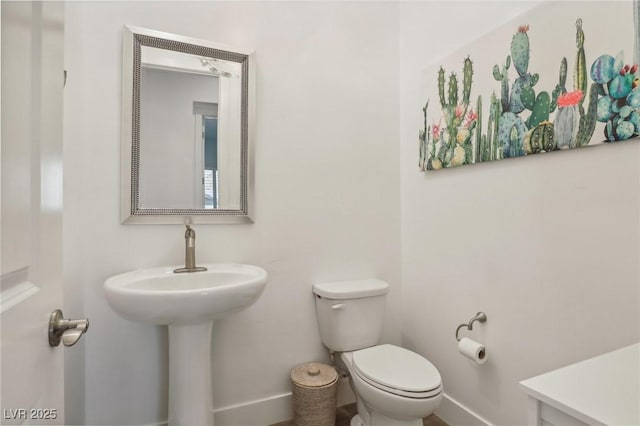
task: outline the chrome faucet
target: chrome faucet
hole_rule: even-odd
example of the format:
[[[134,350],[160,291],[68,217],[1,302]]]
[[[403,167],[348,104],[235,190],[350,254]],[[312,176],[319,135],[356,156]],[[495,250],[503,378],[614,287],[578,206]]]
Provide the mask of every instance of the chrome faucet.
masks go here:
[[[172,272],[176,273],[193,272],[205,271],[208,269],[205,267],[197,267],[195,260],[195,232],[188,223],[186,226],[185,239],[185,267],[176,269]]]

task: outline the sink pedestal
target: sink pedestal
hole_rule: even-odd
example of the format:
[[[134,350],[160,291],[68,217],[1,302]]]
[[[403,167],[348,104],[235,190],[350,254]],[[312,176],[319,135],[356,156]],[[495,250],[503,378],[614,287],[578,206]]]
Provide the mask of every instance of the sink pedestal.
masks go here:
[[[214,426],[214,418],[212,398],[211,359],[211,336],[213,321],[204,323],[188,325],[169,324],[169,426]]]
[[[127,319],[155,325],[169,325],[169,426],[214,426],[214,417],[212,397],[211,358],[211,336],[213,322],[249,307],[258,299],[266,284],[268,275],[265,270],[257,266],[227,263],[202,265],[207,270],[190,273],[174,273],[176,266],[136,270],[110,277],[104,282],[105,296],[113,309]]]

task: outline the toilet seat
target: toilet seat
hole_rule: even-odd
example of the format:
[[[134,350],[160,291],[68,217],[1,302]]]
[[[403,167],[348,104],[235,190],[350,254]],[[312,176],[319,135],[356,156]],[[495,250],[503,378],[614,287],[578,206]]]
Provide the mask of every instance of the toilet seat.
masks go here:
[[[427,359],[409,350],[388,344],[361,349],[352,353],[353,367],[354,372],[365,382],[381,390],[400,396],[418,399],[431,398],[440,394],[442,390],[441,379],[439,372]]]

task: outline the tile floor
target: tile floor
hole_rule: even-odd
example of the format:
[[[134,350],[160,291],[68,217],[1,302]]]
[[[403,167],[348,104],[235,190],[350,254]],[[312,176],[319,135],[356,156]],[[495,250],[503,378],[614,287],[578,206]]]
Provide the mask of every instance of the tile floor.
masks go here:
[[[338,407],[336,414],[336,421],[335,426],[349,426],[350,419],[356,414],[357,410],[356,403]],[[433,414],[423,419],[423,426],[448,426],[448,424],[434,414]],[[269,426],[295,426],[292,420],[289,421],[280,422]]]

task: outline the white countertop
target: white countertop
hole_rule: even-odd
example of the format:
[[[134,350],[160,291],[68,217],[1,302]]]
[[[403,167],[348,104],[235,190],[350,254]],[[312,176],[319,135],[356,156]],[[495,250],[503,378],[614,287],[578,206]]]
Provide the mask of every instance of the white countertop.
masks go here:
[[[586,423],[593,425],[627,426],[640,425],[640,342],[633,345],[620,349],[519,382],[527,394],[572,416]]]

